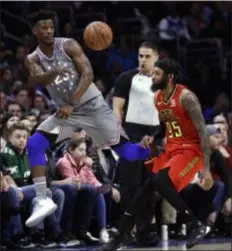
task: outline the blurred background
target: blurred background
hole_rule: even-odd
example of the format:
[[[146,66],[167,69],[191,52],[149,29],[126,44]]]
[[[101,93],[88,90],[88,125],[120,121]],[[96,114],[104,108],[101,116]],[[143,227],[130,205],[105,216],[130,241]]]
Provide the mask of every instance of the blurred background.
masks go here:
[[[121,72],[128,70],[137,66],[137,50],[140,43],[145,40],[151,40],[160,46],[160,57],[173,57],[180,60],[183,70],[183,82],[195,91],[199,98],[204,109],[215,105],[218,95],[225,93],[224,103],[231,101],[231,14],[232,6],[231,2],[152,2],[122,2],[118,1],[108,2],[87,2],[83,1],[67,2],[55,2],[51,1],[41,2],[3,2],[1,9],[1,33],[0,72],[1,76],[0,87],[9,98],[20,85],[27,86],[27,78],[23,63],[26,54],[35,48],[36,44],[31,34],[30,26],[25,17],[30,13],[42,9],[52,9],[57,13],[56,22],[56,36],[74,37],[80,42],[91,61],[95,74],[95,82],[106,96],[113,86],[116,78]],[[88,50],[83,42],[82,36],[84,27],[92,21],[98,20],[106,22],[111,26],[114,33],[113,43],[108,49],[101,52],[95,52]],[[32,101],[30,95],[29,100],[30,106],[33,106]],[[228,108],[230,104],[225,104]]]

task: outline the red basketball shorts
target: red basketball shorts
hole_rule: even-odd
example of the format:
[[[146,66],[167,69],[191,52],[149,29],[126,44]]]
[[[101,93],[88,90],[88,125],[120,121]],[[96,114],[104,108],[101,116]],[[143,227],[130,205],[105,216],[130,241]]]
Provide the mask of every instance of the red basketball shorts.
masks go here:
[[[159,157],[154,158],[146,162],[145,163],[147,169],[155,173],[157,173],[164,168],[169,167],[169,176],[174,186],[178,192],[180,191],[190,183],[198,172],[203,168],[203,162],[202,153],[200,149],[199,145],[192,145],[185,144],[181,145],[165,145],[165,151],[160,154]]]

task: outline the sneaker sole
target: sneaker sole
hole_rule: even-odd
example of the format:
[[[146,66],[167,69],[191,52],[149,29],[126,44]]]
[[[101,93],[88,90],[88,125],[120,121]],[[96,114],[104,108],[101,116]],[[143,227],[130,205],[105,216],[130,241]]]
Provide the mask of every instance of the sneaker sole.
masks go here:
[[[79,242],[74,242],[76,243],[71,243],[67,244],[61,243],[57,244],[62,248],[69,248],[77,246],[80,246],[82,244]]]
[[[30,219],[30,218],[25,222],[27,223],[25,223],[27,227],[33,227],[37,225],[47,217],[54,213],[56,211],[57,207],[56,203],[55,205],[54,203],[53,207],[52,207],[47,211],[45,215],[39,215],[38,217]]]

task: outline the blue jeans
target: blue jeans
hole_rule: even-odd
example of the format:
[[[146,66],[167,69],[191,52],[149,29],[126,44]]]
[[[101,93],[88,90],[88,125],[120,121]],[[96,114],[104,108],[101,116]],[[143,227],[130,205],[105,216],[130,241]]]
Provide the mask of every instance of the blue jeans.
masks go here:
[[[5,222],[6,224],[5,228],[1,230],[1,235],[3,239],[8,239],[12,236],[14,235],[23,233],[23,226],[22,226],[20,214],[18,214],[10,217],[9,221]],[[4,203],[4,205],[9,206],[15,208],[19,207],[19,201],[17,193],[15,189],[11,187],[10,187],[8,191],[6,192],[0,192],[0,199],[1,203]],[[5,219],[0,219],[3,220]]]
[[[44,229],[44,223],[45,225],[46,232],[53,233],[61,232],[60,223],[61,217],[62,215],[65,198],[64,192],[60,189],[56,188],[51,188],[51,193],[52,199],[57,205],[58,206],[56,211],[51,215],[46,218],[44,222],[39,223],[35,228],[38,229]],[[22,205],[30,205],[30,210],[32,211],[35,202],[34,197],[35,199],[36,195],[35,189],[33,185],[28,185],[30,186],[26,186],[22,187],[23,196]]]
[[[64,231],[84,231],[88,229],[90,225],[94,209],[95,209],[99,228],[101,229],[106,226],[106,210],[105,199],[103,194],[98,193],[96,188],[92,185],[86,184],[81,185],[80,191],[75,185],[71,184],[63,184],[57,185],[51,185],[64,191],[65,195],[65,200],[63,213],[62,220],[62,227]]]
[[[216,193],[213,200],[213,205],[215,208],[216,209],[217,213],[219,213],[222,207],[225,196],[225,187],[223,182],[219,181],[215,181],[214,184],[214,185],[216,188]]]

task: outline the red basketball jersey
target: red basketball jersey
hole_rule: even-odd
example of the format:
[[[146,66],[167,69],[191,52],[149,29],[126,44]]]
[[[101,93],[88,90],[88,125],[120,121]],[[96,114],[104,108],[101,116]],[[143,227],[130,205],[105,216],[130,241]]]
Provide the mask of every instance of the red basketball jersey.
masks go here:
[[[172,94],[167,103],[164,100],[162,91],[158,91],[156,94],[156,99],[155,104],[158,110],[159,114],[160,121],[166,123],[166,132],[167,144],[199,144],[200,142],[199,136],[194,124],[189,116],[182,106],[180,102],[180,96],[183,89],[188,88],[180,84],[176,84],[175,88]]]

